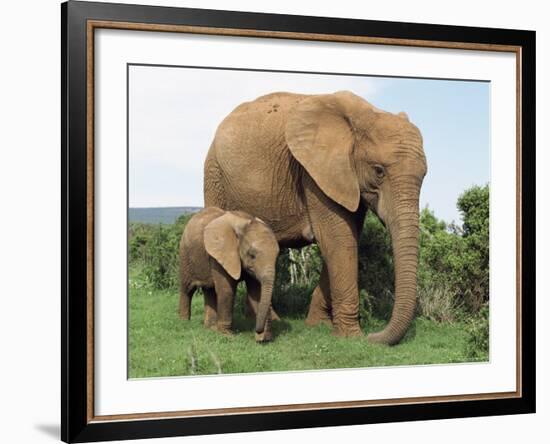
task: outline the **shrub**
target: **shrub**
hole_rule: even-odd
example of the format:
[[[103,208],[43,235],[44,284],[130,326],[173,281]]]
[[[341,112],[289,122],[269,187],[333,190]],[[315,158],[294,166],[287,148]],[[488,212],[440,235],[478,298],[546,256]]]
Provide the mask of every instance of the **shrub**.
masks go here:
[[[178,247],[179,239],[170,227],[160,224],[153,229],[151,238],[148,243],[146,253],[144,257],[143,270],[148,282],[155,288],[159,289],[176,288],[178,284]]]
[[[155,288],[160,289],[177,288],[179,280],[178,276],[179,264],[179,242],[184,228],[192,215],[181,215],[174,224],[141,224],[131,223],[129,229],[129,263],[141,262],[142,269],[148,283]]]
[[[461,227],[452,224],[447,226],[436,218],[430,210],[426,208],[421,212],[420,221],[421,233],[418,281],[420,298],[428,296],[429,292],[450,293],[454,300],[453,305],[475,315],[489,298],[489,187],[474,186],[460,196],[457,203],[458,208],[462,215],[464,222]]]
[[[480,360],[487,359],[489,351],[489,307],[487,303],[481,307],[478,314],[470,319],[466,324],[467,339],[466,346],[466,353],[469,358],[476,360]]]
[[[274,309],[281,315],[285,315],[293,317],[305,317],[307,313],[312,293],[319,280],[322,264],[321,254],[317,245],[310,245],[299,249],[292,249],[286,248],[281,250],[277,259],[276,270],[276,278],[272,301]]]
[[[318,282],[320,276],[322,265],[322,258],[318,246],[315,244],[298,249],[288,249],[288,258],[289,262],[288,267],[290,281],[289,282],[290,286],[306,287],[310,287]]]
[[[311,245],[298,249],[291,249],[289,248],[281,249],[277,262],[276,269],[276,286],[287,288],[294,286],[303,287],[315,286],[319,280],[322,264],[321,254],[317,245]]]
[[[456,298],[454,293],[445,285],[439,285],[435,283],[430,283],[418,287],[418,298],[417,311],[419,315],[436,322],[454,322],[459,316],[462,305]]]
[[[240,282],[237,287],[236,290],[234,304],[234,312],[240,314],[243,318],[246,313],[246,288],[244,282]]]
[[[474,186],[462,194],[458,200],[457,206],[463,217],[463,236],[467,249],[470,254],[470,261],[465,270],[465,280],[469,284],[462,288],[463,296],[473,312],[477,312],[489,299],[489,185],[482,187]]]
[[[445,229],[432,232],[424,229],[423,219],[427,216],[434,216],[426,209],[422,211],[420,222],[421,227],[419,261],[418,282],[420,293],[425,294],[438,288],[445,288],[446,293],[451,292],[454,297],[459,297],[461,288],[466,284],[464,281],[465,276],[464,271],[466,265],[470,259],[466,246],[462,237]]]
[[[394,270],[391,240],[388,232],[376,216],[369,212],[365,220],[362,233],[359,242],[358,262],[359,284],[359,288],[365,291],[368,298],[372,315],[382,319],[388,319],[391,315],[394,297]]]
[[[278,287],[274,287],[272,301],[274,309],[279,315],[294,318],[305,318],[308,311],[312,293],[316,285],[310,286],[291,286],[284,288]]]
[[[374,297],[370,294],[364,289],[361,289],[359,293],[360,302],[359,307],[359,323],[362,328],[366,327],[370,327],[375,322],[374,311]]]
[[[130,223],[128,237],[128,259],[130,263],[132,263],[143,260],[145,253],[147,249],[147,245],[151,237],[151,226],[147,224],[137,223]]]

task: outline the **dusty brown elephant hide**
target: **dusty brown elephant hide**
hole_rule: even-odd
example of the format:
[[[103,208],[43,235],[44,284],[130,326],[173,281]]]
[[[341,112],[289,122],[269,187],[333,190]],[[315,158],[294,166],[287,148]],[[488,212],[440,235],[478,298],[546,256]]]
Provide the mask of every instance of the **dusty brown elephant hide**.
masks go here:
[[[374,211],[389,230],[392,238],[395,267],[395,303],[390,321],[382,332],[368,334],[369,341],[394,344],[403,337],[413,318],[415,310],[419,223],[419,196],[422,182],[427,170],[421,134],[404,113],[396,115],[379,110],[357,95],[344,91],[325,95],[305,95],[286,93],[274,93],[240,105],[225,118],[218,128],[205,162],[204,177],[205,203],[229,210],[242,210],[262,218],[273,230],[281,246],[299,247],[314,242],[319,245],[324,262],[319,284],[314,291],[306,323],[313,324],[324,321],[332,324],[336,335],[362,335],[358,320],[358,239],[367,209]]]
[[[227,212],[215,207],[208,207],[195,214],[186,225],[180,241],[180,318],[190,319],[191,300],[196,288],[202,288],[205,302],[205,326],[212,327],[225,334],[231,334],[235,294],[238,281],[245,280],[252,308],[256,315],[256,340],[260,342],[271,340],[271,302],[276,263],[279,247],[273,232],[264,222],[243,212]]]

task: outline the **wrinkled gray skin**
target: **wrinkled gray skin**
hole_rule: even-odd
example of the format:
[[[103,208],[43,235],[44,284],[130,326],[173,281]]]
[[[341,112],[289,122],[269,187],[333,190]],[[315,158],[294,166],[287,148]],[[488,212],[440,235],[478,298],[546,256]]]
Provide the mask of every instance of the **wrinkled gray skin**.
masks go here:
[[[278,244],[272,231],[264,222],[243,212],[227,212],[215,207],[208,207],[194,215],[187,224],[180,242],[180,318],[190,319],[191,298],[198,287],[203,289],[205,300],[205,326],[215,328],[225,334],[231,334],[233,310],[236,287],[240,280],[246,281],[248,292],[252,300],[251,308],[256,312],[256,340],[260,342],[271,340],[271,316],[270,312],[276,260],[279,252]]]
[[[315,242],[319,245],[324,262],[319,284],[313,293],[306,324],[325,322],[332,324],[335,334],[345,336],[362,335],[358,320],[359,299],[358,284],[358,241],[366,213],[369,209],[378,215],[389,231],[392,239],[395,269],[395,302],[391,319],[383,331],[369,334],[369,341],[390,344],[398,343],[408,329],[415,313],[419,225],[419,196],[422,182],[427,170],[421,134],[404,113],[393,114],[382,111],[351,92],[342,91],[333,94],[309,95],[275,93],[242,104],[229,114],[219,126],[205,162],[204,179],[205,203],[229,210],[242,210],[262,218],[273,230],[281,246],[298,247]]]

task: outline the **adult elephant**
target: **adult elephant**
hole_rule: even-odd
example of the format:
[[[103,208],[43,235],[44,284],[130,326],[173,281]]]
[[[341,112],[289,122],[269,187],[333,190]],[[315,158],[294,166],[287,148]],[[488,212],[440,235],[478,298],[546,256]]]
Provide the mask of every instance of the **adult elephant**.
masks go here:
[[[419,196],[422,182],[427,170],[421,134],[404,113],[396,115],[379,110],[352,92],[343,91],[324,95],[305,95],[286,93],[273,93],[242,104],[229,114],[219,126],[205,162],[204,177],[205,204],[229,210],[242,210],[259,217],[271,226],[281,246],[298,247],[317,241],[324,261],[320,282],[313,294],[306,323],[313,324],[324,321],[332,323],[335,335],[362,335],[358,320],[359,299],[358,290],[358,242],[366,212],[370,209],[375,212],[389,230],[392,240],[395,270],[395,302],[390,320],[383,331],[369,334],[368,339],[373,342],[395,344],[404,336],[413,318],[416,304],[416,280],[418,260],[419,213]]]

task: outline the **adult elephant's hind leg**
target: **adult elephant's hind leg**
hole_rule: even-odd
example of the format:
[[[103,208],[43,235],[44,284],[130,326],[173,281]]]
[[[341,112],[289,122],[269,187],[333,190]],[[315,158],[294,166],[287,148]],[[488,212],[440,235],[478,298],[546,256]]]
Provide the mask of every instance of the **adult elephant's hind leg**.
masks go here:
[[[204,326],[207,328],[212,328],[216,326],[217,320],[217,311],[216,294],[214,288],[203,288],[204,300]]]
[[[330,286],[328,272],[326,265],[323,260],[323,265],[319,282],[313,292],[307,316],[305,321],[306,325],[313,326],[321,323],[325,323],[332,326],[332,312],[330,292]]]

